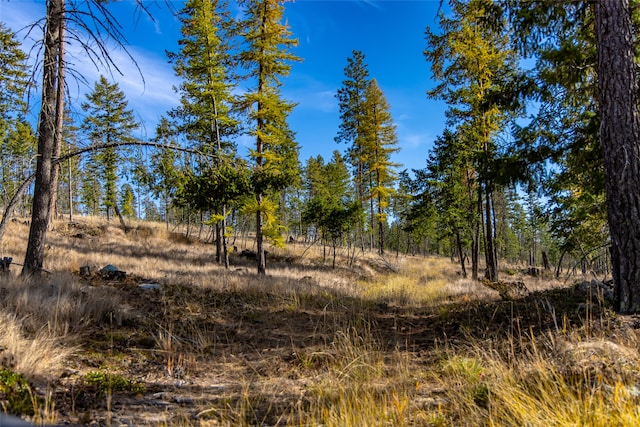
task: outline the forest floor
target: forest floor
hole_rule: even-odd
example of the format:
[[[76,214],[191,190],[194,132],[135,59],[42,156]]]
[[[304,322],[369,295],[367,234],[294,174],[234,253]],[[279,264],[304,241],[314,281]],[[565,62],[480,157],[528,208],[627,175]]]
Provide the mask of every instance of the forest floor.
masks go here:
[[[61,222],[50,232],[46,268],[52,273],[38,280],[21,280],[15,272],[0,278],[0,348],[0,401],[4,410],[38,423],[93,425],[427,426],[492,425],[632,425],[640,420],[638,412],[640,361],[637,318],[614,314],[596,286],[584,291],[574,285],[583,279],[574,277],[528,276],[514,267],[500,271],[507,282],[523,282],[527,290],[507,299],[481,283],[460,277],[450,260],[436,257],[359,256],[350,263],[341,255],[336,270],[318,248],[296,243],[285,249],[271,249],[266,277],[256,275],[254,261],[233,253],[228,271],[212,262],[214,247],[143,223],[126,234],[112,225],[81,219],[72,225]],[[24,249],[27,226],[18,222],[11,225],[0,256],[12,256],[19,265]],[[18,387],[8,387],[7,372],[22,374],[29,382],[27,402],[19,401]],[[106,277],[98,271],[109,263],[126,272],[124,277]]]

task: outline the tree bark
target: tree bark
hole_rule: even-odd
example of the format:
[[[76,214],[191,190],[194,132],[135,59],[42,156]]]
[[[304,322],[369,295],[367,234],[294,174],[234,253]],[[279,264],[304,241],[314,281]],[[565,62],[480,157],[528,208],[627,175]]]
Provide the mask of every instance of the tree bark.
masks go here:
[[[62,23],[65,18],[64,0],[48,0],[47,5],[47,10],[42,70],[43,70],[42,100],[38,126],[38,153],[36,167],[31,227],[29,234],[22,275],[26,276],[38,274],[42,271],[47,228],[50,220],[50,208],[53,191],[54,178],[53,173],[54,166],[53,161],[56,118],[57,85],[62,83],[57,81],[58,51],[61,42],[60,38]]]
[[[58,31],[57,56],[57,85],[56,94],[55,127],[52,159],[59,159],[63,135],[64,116],[65,68],[65,19],[61,19]],[[54,218],[57,218],[57,201],[60,165],[59,162],[52,162],[52,192],[50,202],[49,211],[55,214]],[[60,0],[64,10],[66,0]]]
[[[485,190],[485,254],[486,266],[485,277],[489,280],[494,282],[498,281],[497,260],[495,256],[494,232],[493,228],[492,211],[491,207],[492,203],[491,191],[490,189],[491,185],[487,182]]]
[[[600,0],[595,2],[595,20],[598,60],[599,104],[601,117],[600,136],[604,159],[606,182],[607,213],[611,239],[611,256],[615,286],[615,309],[622,313],[640,313],[640,115],[638,109],[638,86],[634,50],[634,39],[629,0]]]
[[[456,245],[459,256],[459,258],[461,269],[462,277],[466,279],[467,277],[467,273],[465,263],[465,258],[462,241],[460,233],[460,230],[456,230],[455,236],[456,238]]]

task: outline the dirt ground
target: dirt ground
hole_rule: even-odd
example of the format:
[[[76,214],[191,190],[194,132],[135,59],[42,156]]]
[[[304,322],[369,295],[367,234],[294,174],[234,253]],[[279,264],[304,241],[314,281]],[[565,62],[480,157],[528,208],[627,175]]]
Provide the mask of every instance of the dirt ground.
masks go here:
[[[504,301],[497,298],[491,301],[455,302],[442,306],[405,308],[350,300],[316,296],[295,306],[283,306],[280,296],[257,292],[249,296],[246,292],[212,290],[166,285],[154,290],[145,290],[140,286],[146,280],[130,277],[121,281],[92,280],[91,286],[108,287],[114,296],[128,306],[128,314],[118,325],[115,321],[96,328],[78,341],[79,349],[75,358],[70,360],[66,375],[54,386],[54,402],[62,422],[76,424],[125,425],[216,423],[220,419],[231,418],[240,405],[250,402],[253,419],[242,421],[252,425],[284,425],[294,421],[286,418],[304,403],[308,393],[307,384],[323,372],[323,364],[331,357],[331,346],[335,336],[346,328],[368,329],[357,333],[371,333],[383,352],[401,351],[410,358],[410,366],[417,371],[428,369],[435,362],[442,347],[463,344],[471,338],[478,340],[530,331],[535,334],[558,328],[559,319],[566,324],[582,324],[587,316],[600,317],[604,315],[602,305],[594,304],[587,313],[583,296],[570,287],[531,294],[521,299]],[[104,368],[143,385],[144,392],[106,392],[82,385],[83,374]],[[442,390],[424,385],[416,392],[415,405],[438,405]]]

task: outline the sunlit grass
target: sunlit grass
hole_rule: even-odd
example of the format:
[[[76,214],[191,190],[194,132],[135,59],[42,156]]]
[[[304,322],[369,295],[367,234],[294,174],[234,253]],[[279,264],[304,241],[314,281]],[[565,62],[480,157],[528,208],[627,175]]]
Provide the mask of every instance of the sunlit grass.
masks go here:
[[[120,334],[125,345],[135,332],[135,344],[145,348],[120,348],[121,354],[98,354],[91,362],[125,370],[128,364],[149,360],[165,381],[183,377],[197,384],[199,374],[213,365],[222,370],[228,382],[215,404],[199,409],[199,418],[186,413],[167,414],[161,425],[423,426],[500,426],[639,425],[637,390],[633,387],[640,379],[637,349],[640,345],[634,331],[606,346],[590,345],[597,332],[589,325],[589,334],[573,335],[557,313],[560,325],[543,338],[507,338],[507,331],[500,337],[482,341],[476,337],[449,342],[449,337],[430,330],[430,323],[422,322],[423,332],[434,337],[436,344],[405,335],[387,319],[406,315],[403,325],[428,319],[455,324],[461,316],[472,317],[486,303],[501,308],[498,293],[458,273],[459,266],[444,257],[395,257],[385,260],[371,253],[348,260],[343,252],[334,271],[329,260],[323,264],[322,247],[297,243],[284,249],[272,249],[265,277],[256,274],[254,261],[236,257],[230,270],[213,262],[215,247],[167,231],[164,224],[132,223],[128,233],[97,218],[77,218],[80,228],[59,222],[49,236],[45,267],[53,273],[32,281],[15,278],[0,283],[0,358],[26,376],[59,376],[67,359],[74,360],[74,346],[97,330],[112,339]],[[252,347],[253,342],[241,342],[242,335],[273,328],[265,319],[308,319],[308,336],[319,337],[309,344],[288,334],[288,324],[282,323],[278,342]],[[151,320],[143,304],[135,314],[119,296],[124,287],[134,287],[143,280],[163,284],[157,298],[159,307]],[[76,275],[80,266],[89,265],[94,272],[108,263],[118,266],[132,281],[116,285],[83,281]],[[27,226],[17,222],[9,228],[1,249],[19,263],[25,247]],[[549,287],[549,281],[537,279],[535,290]],[[598,339],[606,340],[612,331],[601,330]],[[238,240],[239,250],[252,244]],[[127,331],[116,329],[129,321]],[[493,319],[481,319],[489,328]],[[603,361],[590,364],[596,355]],[[592,367],[582,371],[571,366]],[[393,331],[379,329],[383,323]],[[90,348],[84,356],[92,359]]]
[[[74,349],[63,345],[63,339],[44,329],[39,330],[34,333],[27,335],[23,328],[24,318],[19,318],[12,314],[8,314],[0,309],[0,367],[9,367],[31,379],[53,379],[64,369],[64,364],[73,353]]]
[[[360,297],[376,302],[384,302],[388,304],[404,307],[410,307],[431,306],[447,302],[465,301],[489,298],[494,298],[496,294],[476,281],[460,278],[449,259],[439,257],[417,258],[406,258],[398,267],[398,272],[380,275],[371,280],[364,280],[360,285],[361,292]]]
[[[522,351],[501,353],[497,349],[498,343],[479,342],[471,343],[471,353],[451,350],[432,375],[442,386],[447,398],[446,418],[451,425],[514,426],[621,426],[637,425],[640,421],[639,392],[632,377],[638,378],[639,371],[637,351],[608,341],[575,341],[582,339],[574,335],[569,342],[559,344],[549,337],[522,343]],[[591,350],[598,349],[603,351],[590,351],[586,358],[579,361],[566,355],[558,347],[569,346],[571,355],[586,343]],[[630,370],[628,361],[635,365]]]

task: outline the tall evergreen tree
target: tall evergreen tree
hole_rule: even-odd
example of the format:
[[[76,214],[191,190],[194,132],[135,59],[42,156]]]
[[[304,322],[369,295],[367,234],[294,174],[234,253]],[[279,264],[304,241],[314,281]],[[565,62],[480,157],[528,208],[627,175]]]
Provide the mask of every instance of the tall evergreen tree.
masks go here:
[[[334,151],[331,161],[325,164],[322,156],[308,159],[306,169],[306,184],[308,196],[302,215],[305,224],[314,225],[319,233],[325,249],[328,241],[332,243],[333,255],[333,265],[335,269],[337,247],[345,234],[361,223],[362,211],[359,203],[353,199],[353,193],[349,183],[350,175],[344,160],[338,151]]]
[[[9,141],[10,135],[18,132],[26,112],[27,105],[25,101],[25,97],[29,82],[26,62],[27,56],[20,48],[20,43],[16,40],[14,35],[4,24],[0,22],[0,147],[2,176],[3,206],[6,206],[7,199],[11,197],[11,189],[20,183],[13,182],[9,170],[16,167],[16,162],[21,162],[20,153],[28,149],[29,139],[23,141],[24,146],[15,146],[21,142],[17,140]]]
[[[640,312],[640,266],[637,239],[634,233],[638,226],[636,202],[632,200],[637,192],[639,170],[636,160],[638,128],[637,85],[635,40],[639,26],[638,15],[628,0],[615,1],[599,0],[567,2],[538,2],[533,8],[516,1],[508,1],[512,19],[520,36],[522,50],[537,54],[539,60],[536,69],[544,95],[541,112],[521,136],[522,141],[534,141],[539,145],[534,147],[524,146],[524,153],[534,153],[538,165],[547,166],[550,160],[559,164],[560,173],[554,183],[555,211],[569,214],[564,221],[555,221],[553,228],[565,238],[563,250],[571,250],[576,242],[574,235],[587,242],[594,236],[601,238],[604,207],[603,187],[606,187],[606,209],[611,241],[611,256],[616,288],[616,308],[623,312]]]
[[[92,152],[88,159],[83,160],[81,167],[82,171],[80,186],[80,202],[84,208],[83,211],[86,215],[91,215],[96,216],[100,215],[101,209],[101,200],[103,200],[103,189],[100,182],[99,173],[99,164],[97,163],[96,154]]]
[[[10,215],[9,202],[16,194],[17,189],[33,172],[31,161],[35,154],[35,147],[36,137],[30,124],[22,119],[12,120],[12,123],[3,137],[0,146],[1,155],[0,162],[0,168],[1,172],[0,183],[2,187],[3,202],[3,206],[5,210],[5,216]],[[17,195],[22,199],[20,203],[21,211],[21,215],[27,215],[26,202],[26,195],[21,196]]]
[[[33,137],[25,137],[26,125],[24,119],[27,106],[25,99],[26,92],[29,83],[26,62],[27,56],[20,48],[20,44],[16,39],[14,35],[4,24],[0,22],[0,182],[2,194],[2,205],[4,210],[24,176],[26,171],[30,169],[30,165],[26,165],[29,153],[33,151]]]
[[[365,94],[365,112],[362,118],[363,145],[361,159],[368,178],[370,209],[371,232],[373,236],[376,224],[378,229],[378,250],[380,254],[384,254],[384,231],[387,224],[386,213],[390,198],[394,191],[394,187],[397,175],[393,168],[398,165],[391,161],[391,155],[399,150],[395,124],[390,112],[390,107],[375,79],[369,82]]]
[[[184,186],[187,169],[185,162],[176,150],[161,148],[153,149],[146,162],[137,162],[135,174],[142,186],[150,191],[153,196],[161,201],[164,208],[163,216],[167,230],[169,226],[169,210],[180,188]],[[156,136],[154,141],[160,144],[170,146],[179,146],[177,137],[179,133],[176,129],[175,123],[169,121],[166,117],[162,117],[156,129]]]
[[[182,38],[179,42],[181,49],[179,53],[169,53],[169,60],[173,62],[176,75],[184,79],[177,90],[181,95],[181,106],[169,113],[178,125],[178,130],[186,135],[188,140],[193,141],[201,151],[207,154],[215,154],[214,163],[207,162],[200,166],[202,175],[208,174],[209,178],[220,177],[219,172],[211,173],[206,171],[211,168],[230,170],[220,163],[233,159],[235,148],[230,139],[239,132],[239,123],[233,112],[233,85],[230,78],[231,57],[229,44],[233,38],[233,23],[226,8],[226,2],[215,0],[189,0],[180,14]],[[216,222],[216,259],[219,263],[224,259],[225,267],[229,266],[227,246],[225,236],[226,206],[221,202],[210,207],[220,220]]]
[[[417,199],[412,210],[423,210],[428,207],[420,205],[432,203],[437,213],[438,221],[439,239],[452,238],[460,261],[462,274],[466,277],[466,268],[465,264],[467,249],[471,254],[472,277],[475,281],[478,277],[481,218],[482,213],[478,209],[478,187],[477,176],[473,162],[473,155],[463,141],[453,132],[447,129],[443,134],[437,138],[428,160],[426,170],[416,172],[416,187],[430,196]]]
[[[32,174],[33,170],[31,162],[35,153],[35,137],[32,127],[25,119],[27,106],[25,99],[27,90],[29,86],[29,78],[27,70],[27,56],[20,48],[20,44],[16,39],[14,35],[4,24],[0,22],[0,188],[3,213],[0,222],[0,242],[2,239],[8,218],[13,212],[17,204],[21,207],[21,215],[27,215],[27,196],[23,190],[19,195],[20,190],[26,188],[24,184],[26,178]]]
[[[119,88],[117,83],[109,83],[104,76],[100,76],[99,80],[95,85],[93,91],[87,95],[87,102],[82,104],[82,109],[88,113],[82,124],[82,129],[87,135],[92,144],[114,144],[131,142],[133,140],[132,133],[138,126],[134,119],[133,111],[129,110],[125,95]],[[99,175],[104,193],[102,202],[106,211],[107,219],[109,219],[112,208],[124,223],[123,219],[120,214],[117,199],[118,167],[122,158],[122,150],[117,147],[110,147],[100,151],[95,155],[99,165]]]
[[[517,58],[511,47],[500,5],[492,0],[472,0],[468,1],[450,0],[453,16],[447,18],[441,13],[439,21],[442,31],[438,35],[427,28],[428,47],[424,54],[431,63],[434,78],[441,82],[428,93],[430,97],[444,100],[450,105],[447,114],[449,124],[455,126],[458,136],[464,140],[469,151],[475,153],[474,166],[479,178],[478,206],[484,217],[484,249],[486,264],[486,277],[494,282],[498,277],[492,197],[496,182],[501,178],[494,164],[499,151],[494,138],[504,129],[507,122],[521,107],[517,97],[505,98],[504,93],[511,95],[515,92],[513,84],[519,80]]]
[[[338,100],[340,113],[340,124],[338,134],[335,138],[335,142],[348,144],[347,158],[352,167],[357,201],[364,207],[367,181],[365,177],[365,169],[362,159],[364,143],[363,127],[363,117],[366,112],[366,92],[369,85],[369,72],[365,60],[365,55],[360,51],[354,50],[351,57],[347,58],[347,65],[344,70],[345,79],[335,95]],[[361,230],[362,238],[362,249],[364,252],[364,230]]]
[[[529,174],[529,182],[535,182],[537,189],[549,200],[546,209],[553,235],[562,241],[561,246],[563,253],[591,251],[607,240],[604,167],[598,131],[600,124],[597,103],[597,90],[596,53],[593,3],[585,1],[570,2],[540,2],[531,7],[520,2],[509,2],[510,17],[521,50],[537,59],[531,71],[536,80],[538,89],[535,93],[535,100],[539,107],[531,122],[516,128],[513,151]]]
[[[255,161],[252,178],[255,195],[255,204],[251,209],[256,215],[257,266],[258,274],[266,274],[266,262],[263,242],[265,231],[273,237],[277,237],[278,228],[274,213],[275,203],[267,198],[269,193],[285,187],[299,176],[297,154],[298,150],[293,134],[287,125],[287,118],[294,105],[283,99],[280,92],[281,78],[288,75],[292,62],[299,59],[289,51],[298,42],[291,38],[291,34],[283,19],[284,8],[281,0],[245,0],[240,3],[245,7],[245,17],[240,26],[240,34],[247,48],[239,54],[240,63],[247,71],[246,77],[255,85],[243,95],[241,102],[253,124],[250,133],[256,140],[256,145],[251,154]]]

